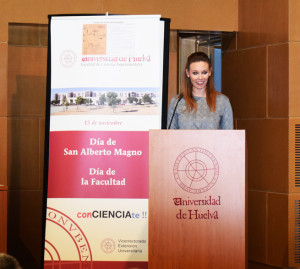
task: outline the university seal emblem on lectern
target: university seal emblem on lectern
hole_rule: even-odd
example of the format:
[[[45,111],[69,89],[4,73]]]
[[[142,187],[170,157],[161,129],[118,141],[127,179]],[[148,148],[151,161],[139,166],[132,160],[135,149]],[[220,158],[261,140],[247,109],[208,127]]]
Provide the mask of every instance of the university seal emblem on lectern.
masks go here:
[[[215,157],[212,153],[205,149],[197,147],[193,147],[186,150],[181,153],[177,158],[174,164],[173,169],[174,177],[179,186],[184,190],[190,193],[203,193],[207,191],[213,187],[217,181],[219,174],[219,166],[217,161]]]

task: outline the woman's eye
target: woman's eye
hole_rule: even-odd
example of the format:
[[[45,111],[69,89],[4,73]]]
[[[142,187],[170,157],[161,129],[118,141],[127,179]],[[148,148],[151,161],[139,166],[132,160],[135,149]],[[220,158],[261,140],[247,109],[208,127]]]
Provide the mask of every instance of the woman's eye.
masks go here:
[[[197,72],[193,72],[193,75],[197,75],[199,73]]]
[[[202,72],[203,75],[206,75],[207,73],[207,71]]]

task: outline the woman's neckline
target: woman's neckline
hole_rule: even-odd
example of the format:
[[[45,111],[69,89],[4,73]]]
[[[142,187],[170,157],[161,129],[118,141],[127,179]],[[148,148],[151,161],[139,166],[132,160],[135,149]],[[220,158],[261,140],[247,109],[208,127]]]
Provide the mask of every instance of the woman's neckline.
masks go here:
[[[206,99],[206,97],[197,96],[193,96],[193,97],[195,100]]]

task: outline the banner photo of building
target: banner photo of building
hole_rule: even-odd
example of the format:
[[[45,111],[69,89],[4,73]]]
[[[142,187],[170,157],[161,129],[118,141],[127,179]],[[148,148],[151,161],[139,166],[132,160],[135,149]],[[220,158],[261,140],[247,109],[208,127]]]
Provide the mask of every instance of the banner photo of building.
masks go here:
[[[169,35],[166,20],[162,20],[159,15],[133,16],[97,15],[68,16],[49,16],[48,101],[47,117],[46,152],[44,211],[44,267],[77,268],[125,268],[129,266],[137,268],[147,268],[148,254],[148,129],[161,129],[164,116],[163,108],[165,104],[164,83],[164,60],[166,44],[165,35]]]

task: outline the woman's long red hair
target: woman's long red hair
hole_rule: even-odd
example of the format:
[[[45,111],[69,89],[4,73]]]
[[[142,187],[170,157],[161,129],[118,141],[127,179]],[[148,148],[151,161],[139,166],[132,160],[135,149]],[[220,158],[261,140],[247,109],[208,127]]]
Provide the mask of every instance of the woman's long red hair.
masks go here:
[[[186,110],[190,112],[193,111],[197,112],[197,103],[192,94],[193,86],[190,80],[187,76],[185,70],[184,73],[184,77],[183,82],[182,93],[186,103]],[[210,76],[207,83],[206,90],[206,100],[210,110],[214,112],[216,109],[216,97],[219,93],[216,90],[214,85],[212,76]],[[211,63],[209,58],[205,53],[201,52],[195,52],[188,57],[185,69],[189,71],[191,63],[198,62],[202,61],[208,63],[210,71],[211,69]]]

